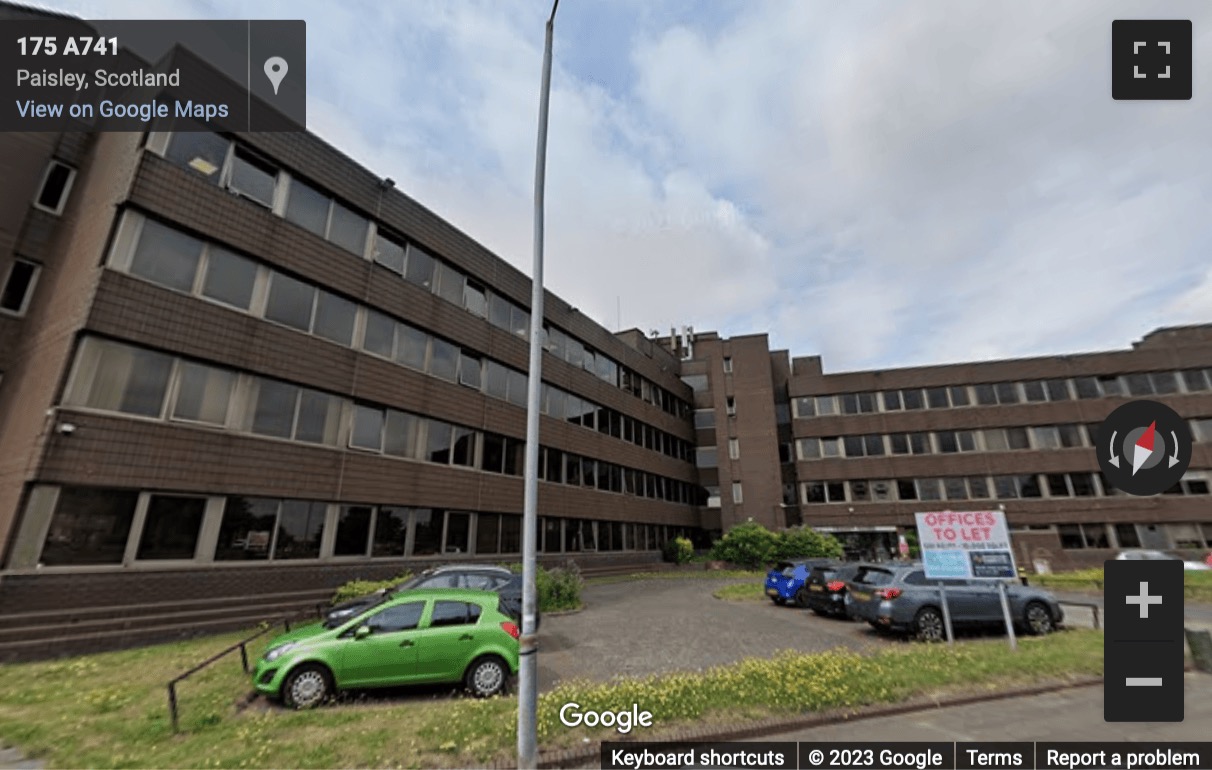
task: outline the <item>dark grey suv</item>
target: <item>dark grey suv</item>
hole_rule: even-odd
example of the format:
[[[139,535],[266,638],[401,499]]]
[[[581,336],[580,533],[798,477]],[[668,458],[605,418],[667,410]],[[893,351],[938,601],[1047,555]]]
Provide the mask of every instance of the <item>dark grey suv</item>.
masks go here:
[[[848,612],[854,618],[866,621],[878,631],[907,633],[929,642],[946,639],[938,581],[927,581],[922,566],[880,565],[861,565],[848,583],[849,603]],[[966,580],[945,580],[948,607],[954,628],[978,626],[999,627],[1004,621],[996,581]],[[1042,589],[1006,582],[1011,616],[1017,628],[1032,634],[1048,634],[1063,622],[1063,612],[1055,596]]]

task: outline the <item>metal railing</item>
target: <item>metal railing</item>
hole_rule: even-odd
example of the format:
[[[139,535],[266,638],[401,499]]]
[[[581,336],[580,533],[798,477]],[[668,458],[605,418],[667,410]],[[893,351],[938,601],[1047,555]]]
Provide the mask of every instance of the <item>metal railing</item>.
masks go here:
[[[176,689],[178,684],[198,672],[238,650],[239,652],[244,673],[248,674],[250,670],[247,648],[248,644],[264,635],[281,624],[289,634],[292,621],[296,621],[313,618],[312,611],[281,617],[269,623],[256,633],[226,648],[169,681],[167,685],[168,703],[173,734],[179,733],[179,709]],[[318,602],[313,609],[316,617],[323,617],[325,605]]]

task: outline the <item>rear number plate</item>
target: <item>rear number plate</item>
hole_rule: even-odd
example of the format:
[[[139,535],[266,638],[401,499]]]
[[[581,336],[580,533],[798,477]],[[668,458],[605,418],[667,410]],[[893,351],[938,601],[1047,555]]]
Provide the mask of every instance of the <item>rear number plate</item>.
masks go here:
[[[855,600],[866,601],[871,599],[871,595],[867,593],[859,592],[852,592],[851,594]]]
[[[819,592],[823,590],[823,587],[819,585],[813,585],[809,586],[809,590],[812,591]]]

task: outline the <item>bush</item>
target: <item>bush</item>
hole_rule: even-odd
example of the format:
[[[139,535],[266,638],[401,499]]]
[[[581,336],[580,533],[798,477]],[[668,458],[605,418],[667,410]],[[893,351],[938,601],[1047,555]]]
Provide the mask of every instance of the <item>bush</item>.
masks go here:
[[[695,555],[693,545],[690,540],[684,537],[678,537],[668,540],[663,549],[663,556],[665,561],[677,564],[686,564],[691,562]]]
[[[331,602],[334,605],[381,590],[388,589],[410,578],[412,573],[405,572],[391,579],[382,581],[356,580],[348,582],[338,588],[333,595]]]
[[[731,529],[713,545],[711,552],[714,559],[728,562],[751,569],[758,569],[772,561],[778,539],[775,534],[758,523],[750,521]]]
[[[787,560],[807,558],[841,558],[844,554],[844,548],[834,535],[820,533],[808,527],[801,526],[788,529],[778,534],[772,560]]]
[[[795,527],[776,533],[751,520],[729,530],[711,549],[712,558],[729,562],[750,569],[760,569],[776,561],[807,558],[842,558],[844,551],[839,541],[831,535],[820,533],[808,527]]]

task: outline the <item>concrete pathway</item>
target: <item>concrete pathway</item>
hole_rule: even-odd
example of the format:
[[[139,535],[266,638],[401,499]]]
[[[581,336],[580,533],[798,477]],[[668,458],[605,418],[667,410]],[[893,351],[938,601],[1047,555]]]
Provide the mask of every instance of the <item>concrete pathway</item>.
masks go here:
[[[22,753],[17,749],[13,748],[0,748],[0,770],[40,770],[45,767],[45,763],[41,760],[36,760],[26,759]]]

